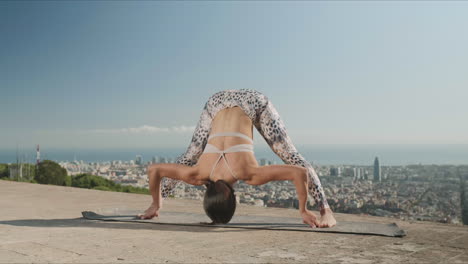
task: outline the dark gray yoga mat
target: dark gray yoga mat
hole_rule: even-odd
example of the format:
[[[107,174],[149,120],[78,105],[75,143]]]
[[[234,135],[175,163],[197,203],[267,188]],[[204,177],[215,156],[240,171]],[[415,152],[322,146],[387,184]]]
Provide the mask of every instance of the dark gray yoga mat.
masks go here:
[[[114,208],[100,209],[95,212],[89,211],[82,211],[83,218],[94,220],[126,222],[132,222],[156,224],[192,226],[230,228],[257,229],[316,232],[339,233],[367,235],[375,235],[395,237],[402,237],[406,235],[406,232],[398,227],[396,223],[386,224],[379,223],[340,221],[333,228],[314,228],[302,223],[302,218],[286,217],[256,216],[251,216],[235,215],[230,223],[213,225],[207,224],[211,220],[204,214],[180,212],[161,211],[159,217],[148,220],[143,220],[136,217],[142,211]]]

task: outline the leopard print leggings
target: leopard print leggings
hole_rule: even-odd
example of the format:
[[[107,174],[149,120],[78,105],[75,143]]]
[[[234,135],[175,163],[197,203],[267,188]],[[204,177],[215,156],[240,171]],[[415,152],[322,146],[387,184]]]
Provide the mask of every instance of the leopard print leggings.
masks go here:
[[[220,91],[210,96],[203,109],[198,123],[196,127],[190,144],[185,153],[177,158],[176,163],[191,166],[196,164],[204,149],[207,142],[211,127],[211,123],[217,112],[223,109],[231,107],[238,106],[250,117],[254,125],[270,147],[286,164],[297,165],[307,168],[309,173],[308,189],[309,195],[313,197],[320,209],[329,207],[319,178],[311,164],[298,152],[287,134],[285,126],[277,111],[270,100],[263,94],[255,90],[247,89],[241,89],[239,90],[228,90]],[[163,178],[161,195],[165,198],[171,194],[176,186],[180,181],[169,178]]]

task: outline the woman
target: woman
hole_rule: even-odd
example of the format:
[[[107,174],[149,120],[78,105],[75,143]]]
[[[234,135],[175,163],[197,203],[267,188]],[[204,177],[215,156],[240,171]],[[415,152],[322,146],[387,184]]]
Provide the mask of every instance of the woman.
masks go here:
[[[309,162],[298,152],[287,134],[284,124],[273,104],[265,95],[255,90],[245,89],[238,90],[226,90],[215,93],[209,98],[204,107],[190,144],[186,152],[177,159],[176,163],[156,164],[148,166],[149,187],[153,198],[153,202],[143,215],[137,215],[142,219],[150,219],[158,215],[162,204],[162,199],[167,197],[181,180],[192,185],[206,185],[207,189],[204,199],[204,209],[208,216],[216,223],[226,223],[230,221],[235,209],[235,198],[233,186],[239,179],[250,185],[260,185],[272,181],[291,180],[295,185],[299,202],[299,210],[304,222],[312,227],[331,227],[337,224],[328,204],[318,176]],[[280,165],[258,166],[253,151],[253,127],[254,125],[271,148],[286,164]],[[306,206],[309,193],[314,198],[320,210],[321,217],[320,221]]]

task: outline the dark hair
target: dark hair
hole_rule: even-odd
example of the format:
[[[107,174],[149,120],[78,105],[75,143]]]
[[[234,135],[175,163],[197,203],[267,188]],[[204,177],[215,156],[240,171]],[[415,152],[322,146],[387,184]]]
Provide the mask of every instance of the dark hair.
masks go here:
[[[213,224],[219,224],[217,223],[227,224],[231,219],[234,214],[236,207],[236,198],[234,193],[234,189],[224,180],[219,180],[215,182],[209,181],[206,185],[207,189],[204,196],[203,206],[205,211],[208,216],[213,222]]]

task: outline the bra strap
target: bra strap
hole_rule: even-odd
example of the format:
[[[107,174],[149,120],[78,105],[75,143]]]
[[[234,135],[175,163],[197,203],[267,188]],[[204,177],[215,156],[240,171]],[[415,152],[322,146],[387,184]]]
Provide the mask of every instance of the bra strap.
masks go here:
[[[232,175],[235,179],[239,180],[237,176],[235,175],[230,166],[225,155],[223,154],[225,154],[223,151],[222,156],[223,156],[227,166]]]
[[[225,152],[221,152],[217,160],[213,166],[211,171],[210,174],[210,179],[212,179],[212,174],[214,170],[217,166],[218,163],[221,158],[222,157],[223,157],[229,170],[234,178],[238,180],[239,180],[238,178],[231,169],[226,157],[225,156]]]
[[[251,138],[244,134],[239,132],[219,132],[221,133],[216,133],[209,136],[208,139],[208,140],[214,137],[223,136],[236,136],[241,137],[248,140],[253,144],[253,140]]]
[[[219,156],[217,160],[213,166],[211,171],[210,174],[210,181],[212,178],[212,174],[220,159],[223,155],[223,153],[220,155]]]

